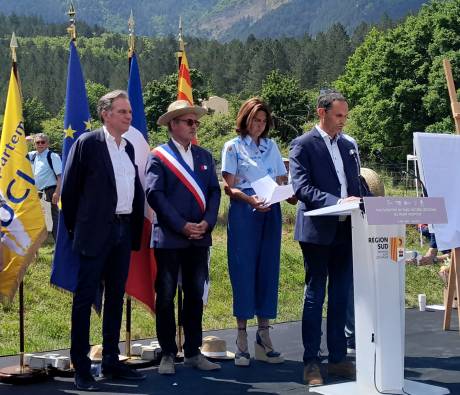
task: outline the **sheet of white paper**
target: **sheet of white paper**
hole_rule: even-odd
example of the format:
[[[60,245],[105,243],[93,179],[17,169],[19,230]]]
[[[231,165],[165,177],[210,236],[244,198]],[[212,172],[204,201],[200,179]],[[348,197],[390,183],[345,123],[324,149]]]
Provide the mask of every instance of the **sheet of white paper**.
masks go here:
[[[414,142],[420,175],[430,197],[444,197],[448,218],[448,224],[437,224],[433,226],[436,237],[437,245],[439,250],[445,250],[460,247],[460,207],[458,203],[458,197],[460,194],[460,172],[457,171],[460,154],[460,136],[449,134],[421,133],[414,133]]]
[[[294,192],[291,184],[287,185],[279,185],[268,175],[251,183],[251,185],[255,192],[257,196],[265,200],[267,206],[276,203],[280,202],[289,198],[294,195]]]
[[[269,204],[272,204],[280,202],[285,200],[293,196],[294,194],[292,184],[287,184],[289,185],[277,185],[275,189],[269,202]]]
[[[251,185],[255,192],[258,197],[264,199],[268,202],[270,200],[277,185],[275,181],[268,175],[266,176],[261,178],[251,183]]]

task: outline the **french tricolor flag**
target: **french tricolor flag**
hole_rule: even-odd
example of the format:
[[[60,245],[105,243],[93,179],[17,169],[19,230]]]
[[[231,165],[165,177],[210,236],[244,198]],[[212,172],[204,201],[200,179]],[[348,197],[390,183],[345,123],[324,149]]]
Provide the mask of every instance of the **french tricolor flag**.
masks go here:
[[[156,264],[153,249],[150,248],[150,240],[154,212],[145,200],[143,233],[142,234],[141,250],[132,252],[129,273],[125,289],[127,294],[145,305],[149,310],[154,311],[155,303],[155,291],[154,287],[156,276]],[[145,117],[141,83],[136,55],[134,53],[130,60],[130,72],[128,84],[128,92],[130,101],[132,108],[132,125],[129,129],[123,136],[134,146],[135,152],[135,161],[138,168],[139,177],[143,187],[145,186],[145,169],[150,150],[148,143],[146,118]]]

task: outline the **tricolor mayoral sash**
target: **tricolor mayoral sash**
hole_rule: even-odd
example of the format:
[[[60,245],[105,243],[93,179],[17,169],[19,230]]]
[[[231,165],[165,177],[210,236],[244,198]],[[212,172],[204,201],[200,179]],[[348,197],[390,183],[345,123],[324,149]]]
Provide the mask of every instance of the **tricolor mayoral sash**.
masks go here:
[[[166,167],[170,169],[190,192],[197,202],[202,212],[205,212],[206,208],[206,201],[203,189],[200,180],[198,176],[183,159],[181,155],[177,155],[168,144],[164,144],[153,149],[152,152]]]

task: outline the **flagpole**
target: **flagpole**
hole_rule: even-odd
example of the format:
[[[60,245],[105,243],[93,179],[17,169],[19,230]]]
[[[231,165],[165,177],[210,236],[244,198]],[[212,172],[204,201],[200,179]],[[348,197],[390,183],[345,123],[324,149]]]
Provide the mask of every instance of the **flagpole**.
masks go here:
[[[20,282],[19,289],[19,331],[20,353],[20,372],[23,373],[25,368],[24,363],[25,340],[25,336],[24,335],[25,331],[24,326],[24,292],[23,281]]]
[[[185,50],[185,44],[183,40],[182,20],[181,15],[179,18],[179,32],[178,37],[179,47],[179,51],[175,53],[178,59],[178,70],[179,70],[181,65],[183,53]]]
[[[132,307],[132,301],[131,297],[127,294],[126,303],[126,325],[125,348],[125,353],[129,360],[131,357],[131,329]],[[131,60],[134,54],[135,48],[135,38],[134,31],[135,23],[133,13],[131,8],[130,16],[128,20],[128,32],[129,30],[128,43],[129,47],[128,52],[128,75],[131,69]]]
[[[20,373],[24,373],[25,368],[24,363],[25,341],[24,316],[24,292],[23,281],[21,280],[19,287],[19,363]],[[18,48],[17,40],[14,32],[13,32],[10,44],[11,53],[12,61],[12,66],[13,72],[18,82],[18,86],[20,87],[17,68],[17,59],[16,48]]]
[[[22,279],[19,285],[19,366],[15,365],[6,367],[0,370],[0,382],[3,382],[13,384],[29,384],[39,382],[47,379],[47,373],[45,369],[35,369],[33,370],[26,366],[24,362],[25,343],[24,306],[24,285]],[[17,59],[16,48],[18,48],[17,40],[14,32],[13,31],[10,44],[12,63],[12,69],[14,77],[16,80],[19,92],[22,100],[21,90],[18,72],[17,69]]]
[[[182,284],[178,282],[177,293],[178,298],[177,315],[177,324],[178,328],[177,339],[178,357],[183,357],[183,324],[182,320],[183,314],[183,297]],[[182,60],[183,54],[185,50],[185,44],[183,40],[182,21],[181,15],[179,18],[179,35],[178,33],[179,50],[176,54],[178,61],[178,78]]]

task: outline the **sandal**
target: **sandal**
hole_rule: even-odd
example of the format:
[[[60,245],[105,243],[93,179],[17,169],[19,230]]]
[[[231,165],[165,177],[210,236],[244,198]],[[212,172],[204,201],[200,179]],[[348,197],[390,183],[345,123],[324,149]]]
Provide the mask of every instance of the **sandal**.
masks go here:
[[[247,334],[246,327],[242,328],[238,328],[238,336],[236,341],[237,351],[235,355],[235,359],[234,360],[235,366],[242,366],[246,367],[250,365],[250,355],[248,351]]]
[[[255,349],[255,359],[266,362],[275,364],[284,362],[284,357],[278,352],[274,350],[269,334],[269,330],[270,326],[259,326],[256,336]]]

